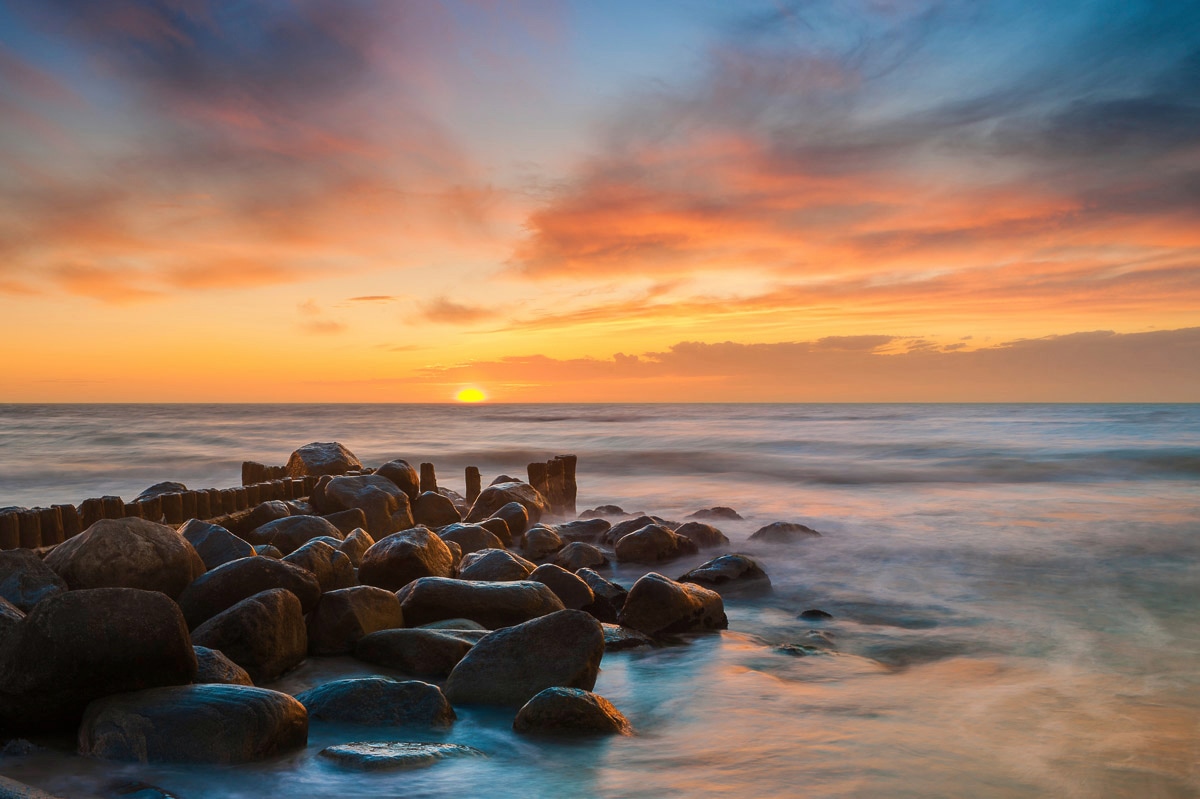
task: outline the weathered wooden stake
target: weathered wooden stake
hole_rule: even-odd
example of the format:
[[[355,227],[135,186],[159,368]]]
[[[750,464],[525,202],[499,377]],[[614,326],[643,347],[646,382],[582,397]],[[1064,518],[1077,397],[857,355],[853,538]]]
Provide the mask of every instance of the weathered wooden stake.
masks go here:
[[[566,515],[573,517],[577,515],[576,503],[577,499],[577,480],[576,476],[577,464],[577,455],[558,455],[556,459],[563,463],[563,481],[562,512]]]
[[[104,518],[103,500],[100,498],[90,498],[84,500],[80,507],[81,525],[84,531],[97,521]]]
[[[479,469],[474,466],[467,466],[465,471],[466,494],[465,498],[468,504],[472,505],[478,497],[481,492],[481,477]]]
[[[124,518],[124,502],[121,497],[117,496],[106,495],[101,498],[103,505],[103,518],[110,519],[117,519]]]
[[[430,463],[420,463],[420,475],[419,486],[422,493],[429,491],[437,493],[438,489],[435,471],[434,464]]]
[[[20,547],[19,518],[16,510],[0,512],[0,550],[6,550],[15,549]]]
[[[160,496],[162,510],[165,523],[169,525],[177,525],[183,522],[183,513],[182,496],[178,493],[168,493]]]
[[[82,531],[81,523],[76,506],[69,504],[55,505],[59,509],[63,527],[64,540],[68,540],[77,535]]]
[[[40,514],[38,509],[23,509],[18,512],[20,547],[33,549],[41,546]]]
[[[48,508],[39,508],[41,535],[42,546],[56,545],[63,542],[63,533],[61,513],[55,506]]]

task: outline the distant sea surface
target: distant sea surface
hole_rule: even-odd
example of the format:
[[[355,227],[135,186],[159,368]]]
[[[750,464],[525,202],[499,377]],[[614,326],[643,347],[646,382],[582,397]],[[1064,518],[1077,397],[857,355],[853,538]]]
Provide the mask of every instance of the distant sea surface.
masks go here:
[[[562,741],[517,737],[508,711],[463,708],[450,732],[313,725],[308,750],[275,761],[230,769],[115,766],[54,752],[0,760],[0,772],[67,796],[99,796],[113,779],[142,779],[182,796],[278,796],[701,797],[1196,797],[1200,788],[1200,405],[505,405],[0,405],[0,505],[48,505],[112,493],[131,499],[152,483],[175,479],[191,488],[236,486],[244,459],[282,465],[293,449],[311,441],[341,441],[372,467],[395,457],[435,463],[440,484],[462,491],[464,466],[522,476],[527,463],[571,452],[579,457],[579,509],[610,503],[675,519],[716,504],[734,507],[745,521],[718,522],[738,550],[760,559],[775,588],[767,597],[726,597],[731,629],[671,647],[607,654],[596,689],[626,714],[639,734],[632,738]],[[445,762],[421,771],[363,775],[341,771],[315,757],[321,746],[346,740],[450,740],[481,748],[489,758]],[[311,660],[275,687],[293,691],[367,667],[346,660]],[[756,528],[773,520],[801,521],[824,535],[790,547],[746,541]],[[675,578],[720,550],[659,566]],[[607,576],[627,586],[646,570],[618,564]],[[797,617],[806,608],[825,609],[834,619],[815,623]]]

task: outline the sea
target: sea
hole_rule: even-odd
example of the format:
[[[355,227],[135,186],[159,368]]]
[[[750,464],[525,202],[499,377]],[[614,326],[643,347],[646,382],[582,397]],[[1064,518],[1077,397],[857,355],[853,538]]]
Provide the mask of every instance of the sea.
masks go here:
[[[282,465],[295,448],[311,441],[341,441],[369,466],[397,458],[436,464],[439,483],[462,492],[465,466],[478,466],[486,482],[562,453],[578,455],[579,510],[607,503],[676,520],[713,505],[734,508],[743,519],[717,522],[736,551],[756,558],[771,577],[770,594],[725,596],[729,630],[685,637],[669,646],[607,653],[595,689],[630,719],[632,737],[549,739],[516,735],[509,710],[463,707],[450,731],[312,724],[308,749],[265,762],[225,768],[111,763],[79,757],[65,739],[26,756],[0,755],[0,773],[66,797],[111,797],[130,783],[145,782],[178,797],[758,797],[1037,797],[1163,799],[1200,796],[1200,405],[768,404],[511,405],[0,405],[0,505],[47,505],[115,493],[129,499],[154,482],[174,479],[192,488],[237,486],[242,460]],[[473,746],[487,757],[446,760],[418,771],[350,772],[317,755],[336,742],[385,740],[448,741]],[[293,693],[338,677],[380,673],[350,658],[312,659],[273,686]],[[822,536],[783,546],[747,540],[757,528],[775,521],[803,522]],[[723,550],[714,550],[655,567],[674,578]],[[605,575],[627,587],[648,569],[619,563]],[[832,615],[824,621],[799,618],[812,608]]]

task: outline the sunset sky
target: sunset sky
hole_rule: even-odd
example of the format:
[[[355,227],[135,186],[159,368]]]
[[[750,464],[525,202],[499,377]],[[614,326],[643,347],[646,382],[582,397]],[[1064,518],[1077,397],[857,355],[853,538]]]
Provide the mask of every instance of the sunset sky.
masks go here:
[[[473,386],[495,401],[1200,401],[1200,5],[1162,0],[923,0],[475,2],[349,2],[345,0],[0,0],[0,401],[261,401],[442,402]]]

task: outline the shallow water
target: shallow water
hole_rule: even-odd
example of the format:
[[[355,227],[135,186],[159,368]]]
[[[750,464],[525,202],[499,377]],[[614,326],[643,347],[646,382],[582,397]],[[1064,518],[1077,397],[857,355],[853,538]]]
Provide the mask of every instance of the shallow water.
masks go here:
[[[228,769],[123,766],[53,752],[0,760],[0,773],[73,797],[106,796],[113,779],[143,779],[181,796],[519,796],[1200,797],[1200,406],[925,405],[401,406],[0,406],[0,504],[41,505],[115,493],[130,498],[151,483],[172,478],[194,487],[235,485],[242,459],[281,464],[294,447],[312,440],[341,440],[372,466],[395,457],[437,463],[441,484],[462,490],[462,466],[476,464],[489,477],[566,451],[579,455],[580,508],[609,502],[674,518],[714,504],[733,505],[747,520],[720,524],[739,550],[760,558],[775,589],[764,597],[726,597],[731,630],[660,649],[609,653],[596,688],[626,714],[639,734],[633,738],[555,742],[515,736],[508,711],[465,709],[450,732],[313,726],[308,750],[276,761]],[[360,775],[317,760],[320,747],[345,740],[449,740],[482,749],[488,759],[447,761],[421,771]],[[745,540],[757,526],[779,519],[803,522],[825,534],[791,547],[754,546]],[[279,685],[290,692],[368,667],[345,659],[313,659]],[[796,615],[815,606],[833,614],[833,621],[810,624]],[[674,578],[705,558],[695,556],[660,568]],[[611,576],[628,586],[643,570],[619,566]]]

